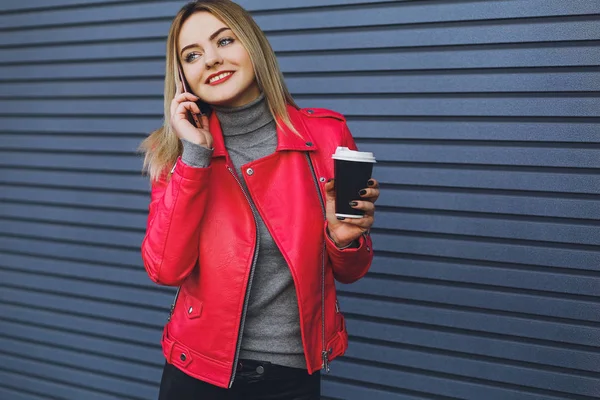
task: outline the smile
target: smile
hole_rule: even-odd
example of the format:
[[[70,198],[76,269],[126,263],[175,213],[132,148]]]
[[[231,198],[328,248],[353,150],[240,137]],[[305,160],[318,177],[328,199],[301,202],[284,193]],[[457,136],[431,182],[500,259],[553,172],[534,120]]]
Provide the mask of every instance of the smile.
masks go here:
[[[207,80],[207,84],[214,85],[219,84],[225,81],[230,78],[233,74],[233,72],[224,72],[217,75],[210,76]]]

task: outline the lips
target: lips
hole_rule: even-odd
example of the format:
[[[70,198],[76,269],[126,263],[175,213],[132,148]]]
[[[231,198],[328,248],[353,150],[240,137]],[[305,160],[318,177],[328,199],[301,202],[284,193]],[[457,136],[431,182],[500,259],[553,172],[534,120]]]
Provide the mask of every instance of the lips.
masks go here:
[[[211,75],[206,79],[205,83],[211,85],[216,85],[224,82],[230,78],[233,75],[234,71],[223,71]]]

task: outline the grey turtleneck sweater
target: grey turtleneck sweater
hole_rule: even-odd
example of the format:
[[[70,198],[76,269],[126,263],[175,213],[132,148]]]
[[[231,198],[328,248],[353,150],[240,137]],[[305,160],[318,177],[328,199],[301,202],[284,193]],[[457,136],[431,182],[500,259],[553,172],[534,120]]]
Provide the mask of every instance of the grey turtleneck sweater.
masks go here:
[[[258,360],[291,367],[306,368],[304,353],[301,338],[296,292],[289,268],[251,200],[251,204],[257,218],[260,241],[243,334],[240,358]],[[235,108],[213,107],[222,127],[225,145],[245,189],[247,189],[241,170],[243,165],[269,155],[275,151],[277,144],[276,125],[262,94],[258,99],[244,106]],[[206,167],[210,164],[211,150],[184,141],[182,159],[184,163],[197,167]]]

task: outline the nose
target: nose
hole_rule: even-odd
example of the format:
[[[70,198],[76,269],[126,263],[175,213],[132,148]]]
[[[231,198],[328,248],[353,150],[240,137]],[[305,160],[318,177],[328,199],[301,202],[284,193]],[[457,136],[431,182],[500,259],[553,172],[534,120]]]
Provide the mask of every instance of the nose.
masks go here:
[[[204,58],[205,62],[206,69],[209,70],[215,66],[215,65],[219,65],[223,63],[222,57],[220,56],[219,52],[216,48],[212,47],[210,48],[205,50]]]

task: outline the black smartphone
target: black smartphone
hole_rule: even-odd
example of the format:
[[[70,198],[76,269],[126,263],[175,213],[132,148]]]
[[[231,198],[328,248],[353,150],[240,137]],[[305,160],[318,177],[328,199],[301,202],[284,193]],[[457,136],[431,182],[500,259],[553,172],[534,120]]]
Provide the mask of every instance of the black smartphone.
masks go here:
[[[194,125],[201,129],[202,125],[199,119],[199,115],[201,116],[206,115],[210,109],[207,103],[203,102],[202,100],[198,100],[196,103],[200,110],[200,115],[193,112],[188,112],[188,120]],[[182,69],[180,65],[178,65],[179,77],[182,84],[182,90],[189,93],[194,94],[189,88],[189,85],[186,80]]]

